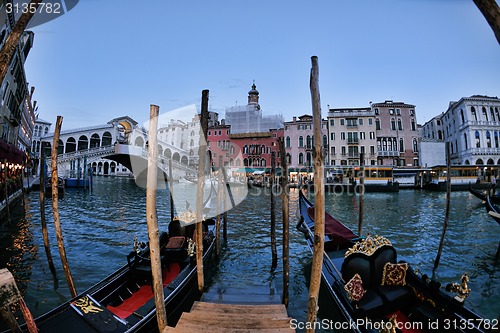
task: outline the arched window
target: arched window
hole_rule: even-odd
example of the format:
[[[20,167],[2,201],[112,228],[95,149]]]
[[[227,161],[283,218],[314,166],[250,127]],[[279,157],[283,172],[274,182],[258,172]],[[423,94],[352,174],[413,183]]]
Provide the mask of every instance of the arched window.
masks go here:
[[[396,130],[396,123],[394,118],[391,118],[391,130]]]
[[[111,146],[112,144],[112,136],[110,132],[107,131],[103,133],[102,140],[102,146]]]
[[[460,110],[460,111],[462,123],[463,125],[465,122],[463,109]]]
[[[85,135],[81,135],[78,141],[78,151],[84,150],[88,149],[88,139]]]
[[[69,137],[66,141],[66,146],[65,151],[66,153],[75,152],[76,150],[76,141],[73,137]]]
[[[499,145],[498,132],[494,132],[494,136],[495,148],[499,148]]]
[[[323,147],[327,147],[328,145],[328,139],[326,135],[323,135]]]
[[[304,146],[303,137],[301,136],[299,136],[299,140],[298,144],[299,142],[299,147],[303,147]]]
[[[139,137],[136,137],[135,141],[134,145],[135,143],[135,146],[144,147],[144,140],[141,136],[137,136]]]
[[[100,137],[97,133],[93,133],[90,139],[90,148],[95,148],[100,146]]]
[[[303,153],[299,153],[298,157],[298,161],[299,165],[303,165],[304,161]]]
[[[483,106],[482,109],[482,113],[485,120],[488,121],[488,116],[486,108]]]
[[[312,164],[312,157],[311,153],[308,152],[306,155],[306,158],[307,166],[311,166]]]
[[[376,126],[376,130],[381,130],[381,126],[379,118],[376,118],[375,122]]]
[[[411,119],[411,129],[412,131],[416,131],[416,124],[414,119]]]
[[[290,138],[291,137],[287,136],[285,141],[285,145],[288,149],[290,146]]]
[[[64,144],[62,140],[60,139],[59,138],[58,145],[58,155],[60,155],[64,153]]]
[[[465,150],[469,149],[468,148],[468,144],[467,135],[468,134],[464,133],[464,136]]]
[[[475,138],[476,148],[480,148],[481,144],[480,146],[480,135],[478,131],[476,129],[475,134]]]
[[[398,121],[398,130],[403,130],[402,122],[401,118],[398,118],[397,123]]]
[[[241,162],[240,158],[237,158],[236,161],[236,167],[240,167],[241,166]]]
[[[311,137],[308,135],[306,138],[306,148],[309,149],[311,148]]]
[[[477,121],[477,116],[475,108],[472,106],[471,109],[471,114],[475,121]]]
[[[491,136],[489,131],[487,131],[486,134],[486,140],[487,148],[491,148]]]
[[[413,152],[418,152],[418,145],[417,140],[415,137],[413,140]]]
[[[493,107],[490,107],[490,109],[491,121],[495,121],[495,116]]]
[[[403,138],[400,138],[399,143],[399,149],[400,147],[399,151],[401,152],[404,152],[405,151]]]
[[[286,156],[286,160],[287,164],[291,164],[291,154],[287,153]]]

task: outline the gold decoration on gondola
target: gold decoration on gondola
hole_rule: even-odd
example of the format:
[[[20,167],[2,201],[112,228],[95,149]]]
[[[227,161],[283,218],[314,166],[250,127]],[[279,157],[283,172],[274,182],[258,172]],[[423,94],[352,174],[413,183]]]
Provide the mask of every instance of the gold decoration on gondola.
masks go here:
[[[189,257],[190,257],[194,256],[195,252],[195,249],[196,245],[194,241],[190,238],[188,238],[188,246],[187,253]]]
[[[91,300],[89,296],[84,296],[74,301],[73,304],[78,308],[85,314],[102,312],[104,310],[103,309],[95,305],[93,301]]]
[[[366,255],[371,256],[376,250],[385,245],[392,246],[390,241],[384,237],[376,235],[373,238],[369,233],[366,238],[362,241],[358,242],[351,248],[347,250],[345,254],[345,258],[352,254],[357,253],[362,253]]]
[[[468,288],[467,282],[468,284],[469,280],[467,273],[464,273],[461,278],[461,282],[460,284],[456,283],[451,284],[446,287],[447,292],[448,291],[457,293],[457,295],[453,298],[456,300],[462,303],[469,295],[471,291],[472,290]]]

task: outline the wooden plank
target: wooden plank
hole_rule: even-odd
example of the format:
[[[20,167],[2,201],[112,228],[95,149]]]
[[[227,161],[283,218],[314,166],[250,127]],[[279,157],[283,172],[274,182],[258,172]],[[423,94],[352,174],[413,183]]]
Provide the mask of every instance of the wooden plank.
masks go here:
[[[286,307],[282,304],[260,305],[252,305],[230,304],[224,304],[205,302],[195,302],[192,307],[191,311],[195,310],[212,311],[217,311],[225,313],[262,313],[277,312],[286,313]]]
[[[204,315],[192,313],[183,313],[177,326],[181,328],[184,327],[185,323],[202,325],[211,329],[226,328],[285,328],[290,327],[290,319],[283,319],[269,320],[265,318],[260,319],[252,318],[247,318],[246,314],[242,314],[239,319],[221,317]]]
[[[228,329],[230,328],[220,329],[219,327],[218,333],[248,333],[252,332],[267,333],[273,333],[294,332],[294,330],[289,328],[273,328],[267,329],[263,328],[257,329],[252,329],[244,328],[240,329],[236,328]],[[161,333],[205,333],[210,330],[210,327],[200,327],[196,325],[186,325],[186,328],[173,328],[169,327]]]
[[[220,318],[226,318],[230,319],[235,320],[241,317],[243,313],[227,312],[223,312],[198,310],[188,312],[201,317],[205,316],[212,317],[216,316]],[[258,319],[264,318],[269,320],[282,319],[286,319],[291,320],[286,313],[276,312],[259,313],[255,313],[249,312],[251,313],[244,313],[245,318]]]

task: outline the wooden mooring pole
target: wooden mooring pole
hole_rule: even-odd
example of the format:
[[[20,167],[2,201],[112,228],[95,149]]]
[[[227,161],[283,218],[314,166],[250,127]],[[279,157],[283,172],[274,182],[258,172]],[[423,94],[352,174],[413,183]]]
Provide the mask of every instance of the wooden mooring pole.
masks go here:
[[[206,141],[208,130],[208,108],[209,90],[202,90],[201,115],[200,119],[201,123],[201,127],[199,151],[198,174],[197,192],[196,201],[196,231],[195,229],[196,237],[196,260],[197,266],[198,288],[200,292],[204,291],[203,255],[203,228],[202,224],[203,216],[202,217],[203,209],[203,195],[205,179],[204,175],[206,163],[206,154],[207,148]]]
[[[325,215],[324,203],[323,166],[324,157],[322,147],[322,140],[319,139],[322,137],[321,129],[322,125],[319,86],[319,77],[318,58],[314,55],[311,59],[312,65],[310,77],[310,86],[312,103],[314,135],[316,139],[314,143],[314,212],[315,216],[314,237],[314,250],[312,266],[309,293],[307,317],[307,322],[312,324],[305,331],[310,333],[315,331],[313,323],[316,321],[318,306],[318,301],[323,260],[324,246],[324,231],[325,227],[324,223]]]
[[[446,152],[447,172],[447,176],[446,199],[446,205],[445,218],[443,228],[443,230],[439,244],[437,256],[434,263],[434,270],[436,270],[439,264],[440,259],[444,242],[444,240],[449,220],[450,210],[451,188],[451,168],[450,163],[451,165],[450,158],[450,142],[446,142]]]
[[[72,277],[66,254],[63,237],[58,207],[58,168],[57,164],[59,140],[63,117],[58,115],[56,123],[53,140],[52,151],[52,205],[54,222],[60,255],[63,268],[70,292],[73,297],[77,297],[77,292]],[[40,186],[44,186],[44,184],[40,184]]]
[[[289,207],[288,184],[288,172],[286,154],[285,150],[284,141],[282,138],[278,138],[278,142],[280,154],[282,171],[281,178],[281,184],[282,208],[283,230],[282,259],[283,263],[283,293],[282,302],[287,308],[289,301],[289,269],[290,265],[289,260]]]
[[[168,178],[169,190],[170,197],[169,195],[170,205],[170,221],[172,221],[174,220],[175,212],[174,200],[173,193],[173,178],[172,163],[172,159],[170,159],[169,162],[169,174]]]
[[[159,331],[162,332],[167,325],[167,318],[164,300],[162,273],[160,255],[159,232],[157,217],[156,194],[157,189],[158,163],[158,155],[157,132],[159,109],[158,105],[150,105],[150,119],[148,135],[148,162],[147,177],[146,200],[146,212],[148,231],[148,236],[153,283],[153,291],[155,302],[157,316],[157,320]]]
[[[224,170],[220,168],[219,167],[218,176],[217,198],[217,206],[216,227],[216,254],[218,258],[220,255],[220,250],[221,244],[220,237],[221,219],[221,215],[222,195],[225,195],[225,186],[223,186],[223,179],[222,172],[224,172]]]
[[[10,308],[11,305],[18,303],[29,332],[34,333],[38,332],[34,319],[30,311],[26,305],[17,287],[14,277],[8,269],[4,268],[0,270],[0,313],[8,325],[12,332],[22,332]]]
[[[271,246],[272,258],[272,262],[271,269],[274,270],[277,266],[278,259],[277,256],[276,232],[275,204],[274,191],[275,179],[275,155],[274,151],[271,155],[271,172],[270,179],[271,177],[270,186],[271,189],[270,194],[270,220],[271,218],[270,225]]]
[[[7,180],[8,174],[9,173],[5,170],[8,168],[8,163],[6,159],[5,159],[2,164],[3,165],[2,170],[4,178],[4,193],[6,204],[7,220],[9,224],[11,223],[10,216],[10,205],[9,201],[8,184]]]
[[[40,209],[40,216],[42,229],[42,233],[44,245],[45,252],[47,257],[49,267],[55,281],[57,281],[57,276],[55,267],[51,253],[47,226],[45,210],[45,184],[46,180],[45,176],[45,170],[46,156],[45,152],[46,142],[41,141],[41,163],[42,165],[40,175],[40,193],[39,197]]]
[[[360,180],[359,189],[358,187],[359,195],[359,210],[358,231],[358,236],[362,236],[362,229],[364,213],[364,194],[365,190],[364,185],[365,170],[364,165],[365,165],[364,160],[364,154],[360,152],[359,158],[360,156],[360,174],[359,176]]]

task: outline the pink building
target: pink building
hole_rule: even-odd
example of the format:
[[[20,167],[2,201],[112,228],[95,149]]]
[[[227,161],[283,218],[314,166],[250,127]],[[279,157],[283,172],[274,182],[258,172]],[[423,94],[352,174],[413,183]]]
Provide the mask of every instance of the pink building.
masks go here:
[[[415,109],[415,105],[406,104],[402,102],[394,102],[389,99],[384,102],[371,104],[375,119],[377,143],[377,165],[383,165],[406,166],[418,166],[419,155],[418,154],[418,133]]]

